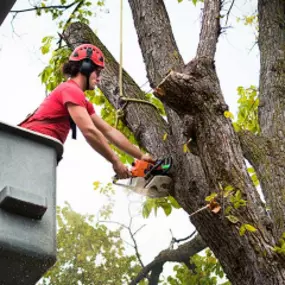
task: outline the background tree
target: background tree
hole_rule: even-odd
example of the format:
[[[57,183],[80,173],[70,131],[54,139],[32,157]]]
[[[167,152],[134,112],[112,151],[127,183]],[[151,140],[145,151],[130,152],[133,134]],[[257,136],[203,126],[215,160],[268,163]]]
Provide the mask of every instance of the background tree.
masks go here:
[[[129,1],[142,53],[146,66],[148,80],[156,95],[163,103],[164,111],[159,113],[150,105],[138,103],[128,103],[121,118],[131,131],[139,145],[158,157],[171,154],[175,163],[171,174],[174,184],[171,194],[185,211],[190,214],[205,206],[205,200],[214,197],[221,203],[223,211],[216,215],[208,211],[200,212],[191,219],[205,243],[209,246],[219,260],[232,284],[283,284],[285,280],[284,263],[284,150],[284,105],[283,94],[284,78],[283,74],[284,52],[284,3],[280,0],[258,0],[259,45],[261,62],[260,67],[259,102],[258,111],[259,125],[255,133],[250,130],[235,131],[223,97],[215,67],[215,55],[218,38],[221,33],[228,10],[225,2],[218,0],[205,0],[203,6],[203,16],[199,42],[195,58],[188,63],[183,62],[172,33],[170,21],[163,0],[133,0]],[[110,103],[119,111],[123,105],[118,90],[118,64],[92,30],[87,27],[85,19],[67,26],[63,25],[64,30],[62,37],[71,49],[83,42],[93,43],[102,49],[107,59],[107,67],[100,88]],[[124,96],[134,98],[145,99],[146,95],[125,71],[124,73]],[[248,171],[245,158],[249,161],[253,167],[266,203],[263,203]],[[51,78],[61,79],[45,70],[46,82],[51,85]],[[57,65],[62,57],[55,53],[55,58],[51,62],[51,67]],[[186,143],[191,152],[185,152],[182,146]],[[83,5],[86,1],[75,1]]]
[[[194,248],[192,244],[198,245],[197,236],[189,242],[183,244],[174,249],[174,243],[178,243],[183,240],[173,240],[170,247],[159,254],[155,260],[150,264],[146,266],[142,263],[140,251],[138,247],[136,239],[141,229],[145,226],[143,225],[136,229],[133,225],[133,218],[130,210],[130,224],[126,225],[111,219],[114,202],[112,198],[113,189],[110,184],[101,188],[101,193],[105,193],[108,197],[108,201],[96,215],[83,215],[74,211],[67,202],[64,207],[57,207],[57,214],[58,231],[57,236],[57,262],[45,275],[38,283],[38,285],[42,284],[97,284],[121,284],[174,284],[178,285],[189,284],[195,284],[214,285],[218,284],[217,277],[223,278],[224,274],[219,263],[209,250],[205,256],[194,255],[190,261],[190,251]],[[149,274],[149,268],[157,268],[153,272],[162,267],[166,261],[179,262],[183,262],[188,265],[174,265],[174,276],[166,276],[163,280],[159,278],[159,274]],[[129,241],[121,239],[123,229],[127,231],[129,235]],[[127,254],[125,247],[126,245],[134,247],[133,254]],[[114,228],[111,230],[106,227],[107,224],[111,224]],[[226,285],[230,283],[222,283]]]
[[[98,222],[98,218],[91,215],[82,215],[73,211],[70,205],[66,203],[65,207],[57,209],[57,222],[58,226],[57,241],[57,263],[45,275],[39,284],[64,284],[68,285],[75,284],[128,284],[139,271],[141,268],[135,255],[126,255],[124,245],[120,235],[121,228],[114,230],[110,230],[102,223]],[[98,217],[109,217],[112,208],[111,204],[103,208]]]

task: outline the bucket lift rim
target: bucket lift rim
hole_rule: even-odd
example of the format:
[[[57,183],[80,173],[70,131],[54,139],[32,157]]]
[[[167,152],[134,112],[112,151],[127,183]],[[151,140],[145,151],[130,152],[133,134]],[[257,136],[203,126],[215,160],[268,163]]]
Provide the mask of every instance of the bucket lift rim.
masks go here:
[[[62,158],[63,153],[64,149],[63,144],[58,140],[49,136],[44,135],[24,128],[6,123],[2,121],[0,121],[0,130],[26,138],[46,145],[51,147],[55,149],[57,154],[57,161],[59,162]]]

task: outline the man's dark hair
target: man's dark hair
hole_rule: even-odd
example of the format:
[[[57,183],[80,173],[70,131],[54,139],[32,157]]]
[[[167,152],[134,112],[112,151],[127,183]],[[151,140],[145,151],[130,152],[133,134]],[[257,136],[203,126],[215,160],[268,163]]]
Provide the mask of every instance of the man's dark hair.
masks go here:
[[[66,76],[74,77],[80,72],[81,62],[82,61],[69,61],[64,64],[62,68],[63,74]]]

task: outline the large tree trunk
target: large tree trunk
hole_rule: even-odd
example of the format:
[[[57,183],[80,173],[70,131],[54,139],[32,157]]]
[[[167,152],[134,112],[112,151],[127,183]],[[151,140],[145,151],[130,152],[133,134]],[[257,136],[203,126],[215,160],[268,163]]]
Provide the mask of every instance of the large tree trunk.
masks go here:
[[[230,120],[223,115],[227,109],[216,72],[214,59],[217,41],[220,31],[220,20],[221,0],[204,0],[204,13],[199,43],[195,59],[185,65],[175,43],[168,17],[163,0],[129,0],[130,5],[147,71],[147,75],[152,87],[157,87],[155,94],[164,102],[167,113],[166,123],[151,106],[131,102],[126,109],[125,121],[142,145],[150,152],[157,156],[171,152],[176,164],[171,173],[174,181],[173,195],[188,214],[190,214],[205,205],[205,198],[213,192],[217,193],[223,208],[231,207],[230,214],[223,211],[216,215],[205,210],[194,216],[191,220],[204,240],[212,250],[221,263],[232,284],[260,285],[285,284],[284,258],[273,251],[284,228],[284,169],[283,140],[284,124],[284,112],[282,94],[283,78],[275,69],[280,51],[284,55],[284,1],[261,0],[259,4],[260,22],[261,70],[261,100],[260,117],[262,136],[256,137],[252,134],[240,133],[239,138],[234,131]],[[107,58],[106,72],[101,88],[108,99],[116,108],[120,108],[118,89],[118,65],[106,48],[88,27],[79,23],[73,23],[64,33],[65,39],[73,48],[83,42],[90,42],[100,46]],[[252,163],[261,182],[261,186],[267,203],[272,210],[269,217],[247,171],[244,156]],[[124,92],[126,96],[143,99],[144,94],[128,74],[124,72]],[[190,138],[195,153],[183,153],[181,145]],[[228,188],[232,189],[230,195],[244,204],[234,206],[224,195]],[[257,229],[253,232],[247,231],[241,236],[239,231],[246,223]],[[237,222],[233,223],[226,216],[234,216]],[[167,141],[162,140],[164,133],[169,133]]]
[[[260,35],[259,33],[260,61],[260,97],[259,118],[262,135],[271,143],[267,143],[267,150],[266,155],[267,159],[263,160],[260,159],[262,175],[260,180],[265,197],[272,214],[275,237],[279,238],[285,230],[285,178],[284,173],[285,127],[285,79],[284,75],[285,61],[285,5],[283,0],[274,0],[270,1],[264,0],[260,0],[258,4]]]

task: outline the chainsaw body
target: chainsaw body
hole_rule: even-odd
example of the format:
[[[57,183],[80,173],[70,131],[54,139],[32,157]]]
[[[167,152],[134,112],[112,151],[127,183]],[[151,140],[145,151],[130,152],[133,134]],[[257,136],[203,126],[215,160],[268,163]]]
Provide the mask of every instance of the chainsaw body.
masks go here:
[[[117,185],[122,186],[135,192],[139,194],[153,198],[164,197],[168,196],[172,184],[172,180],[167,174],[170,169],[172,165],[172,158],[164,158],[156,161],[154,164],[144,161],[140,160],[136,160],[132,165],[131,172],[132,176],[129,180],[128,185],[123,184],[112,181]]]

